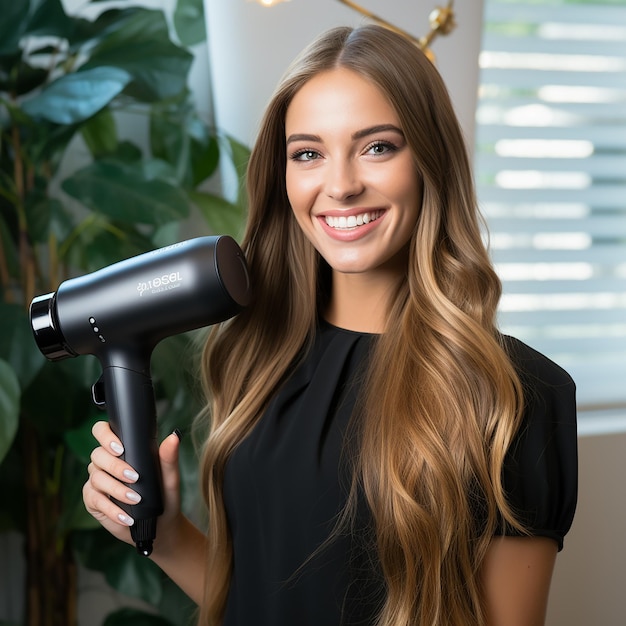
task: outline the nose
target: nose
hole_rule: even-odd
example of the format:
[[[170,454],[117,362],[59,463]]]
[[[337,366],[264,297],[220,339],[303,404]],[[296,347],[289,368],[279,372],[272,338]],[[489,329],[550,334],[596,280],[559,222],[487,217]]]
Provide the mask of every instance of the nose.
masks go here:
[[[359,195],[363,192],[364,185],[359,175],[358,167],[350,161],[345,162],[334,162],[328,169],[325,184],[327,196],[337,201],[345,201]]]

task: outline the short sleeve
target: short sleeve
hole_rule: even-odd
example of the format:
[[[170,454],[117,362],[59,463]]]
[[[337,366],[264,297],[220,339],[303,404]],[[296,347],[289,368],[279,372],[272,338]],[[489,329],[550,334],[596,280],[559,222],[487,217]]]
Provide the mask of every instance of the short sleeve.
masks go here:
[[[553,538],[557,542],[559,551],[563,546],[563,541],[572,524],[577,503],[578,481],[577,435],[575,385],[568,373],[546,357],[518,340],[506,337],[506,346],[510,356],[518,371],[524,390],[525,408],[522,424],[506,456],[503,472],[504,488],[513,511],[531,535]],[[501,534],[513,535],[518,533],[511,529],[504,529]]]

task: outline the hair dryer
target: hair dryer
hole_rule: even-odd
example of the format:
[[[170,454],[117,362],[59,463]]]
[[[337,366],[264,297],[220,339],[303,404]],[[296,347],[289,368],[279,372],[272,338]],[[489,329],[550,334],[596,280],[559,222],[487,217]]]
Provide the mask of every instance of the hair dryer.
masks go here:
[[[30,306],[30,320],[36,343],[43,354],[51,361],[88,354],[95,355],[102,366],[102,376],[94,385],[92,391],[94,402],[107,410],[112,429],[121,440],[125,450],[123,458],[138,471],[139,479],[132,487],[141,495],[141,502],[131,505],[117,502],[136,521],[131,527],[132,537],[140,554],[150,555],[156,534],[157,517],[163,512],[162,484],[157,440],[155,399],[150,370],[151,354],[157,343],[166,337],[221,322],[235,315],[248,305],[251,295],[247,268],[243,254],[237,243],[230,236],[209,236],[192,239],[128,259],[83,276],[64,281],[56,292],[34,298]]]

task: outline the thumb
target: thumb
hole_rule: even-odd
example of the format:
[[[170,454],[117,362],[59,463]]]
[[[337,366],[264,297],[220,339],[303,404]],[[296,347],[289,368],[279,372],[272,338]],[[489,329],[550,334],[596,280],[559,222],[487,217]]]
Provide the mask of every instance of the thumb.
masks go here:
[[[163,484],[166,500],[168,500],[173,504],[178,501],[179,497],[180,474],[179,465],[179,453],[181,437],[180,431],[176,430],[163,440],[159,449],[159,455],[161,464]]]

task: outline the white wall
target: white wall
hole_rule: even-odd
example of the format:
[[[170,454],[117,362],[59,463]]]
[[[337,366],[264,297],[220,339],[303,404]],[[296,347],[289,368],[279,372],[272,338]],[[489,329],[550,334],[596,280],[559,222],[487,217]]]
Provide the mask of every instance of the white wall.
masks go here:
[[[624,536],[626,525],[626,433],[615,432],[598,435],[579,436],[579,502],[573,526],[565,541],[564,549],[558,556],[550,600],[547,626],[624,626],[626,622],[626,543]]]
[[[218,126],[246,144],[253,142],[261,114],[274,88],[290,61],[316,36],[328,28],[340,25],[358,26],[365,19],[355,11],[335,0],[293,0],[268,8],[248,0],[205,0],[216,120]],[[451,35],[438,37],[432,47],[437,57],[437,64],[448,86],[469,145],[473,144],[474,119],[483,0],[468,0],[455,3],[458,26]],[[406,0],[393,0],[383,3],[372,0],[361,0],[361,5],[419,38],[429,31],[428,14],[440,1],[410,2]]]

